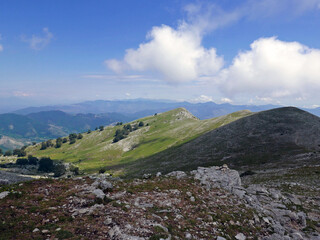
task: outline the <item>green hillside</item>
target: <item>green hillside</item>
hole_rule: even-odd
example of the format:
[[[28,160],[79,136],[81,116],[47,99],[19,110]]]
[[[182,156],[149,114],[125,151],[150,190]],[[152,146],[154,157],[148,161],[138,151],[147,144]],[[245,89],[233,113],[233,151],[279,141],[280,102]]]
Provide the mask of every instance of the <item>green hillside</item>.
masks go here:
[[[174,110],[153,116],[146,117],[130,123],[133,126],[141,121],[144,121],[144,126],[130,133],[127,138],[120,140],[119,142],[113,143],[114,136],[117,129],[122,129],[124,126],[107,127],[102,131],[94,131],[90,133],[84,133],[82,139],[78,139],[75,144],[65,143],[59,148],[51,147],[44,150],[40,150],[40,144],[27,148],[27,152],[38,157],[48,156],[54,159],[58,159],[73,163],[88,172],[93,172],[105,167],[110,170],[115,166],[127,165],[128,163],[132,163],[139,159],[148,157],[165,150],[171,147],[180,145],[193,139],[209,131],[224,125],[238,119],[253,114],[249,111],[241,111],[223,116],[207,120],[200,120],[195,117],[184,108],[179,108]],[[116,174],[125,174],[122,168],[117,167]]]
[[[154,155],[145,158],[126,166],[127,174],[131,176],[140,176],[145,173],[155,173],[159,171],[164,173],[176,170],[191,170],[201,166],[205,167],[209,166],[226,164],[231,167],[240,170],[259,170],[318,165],[319,161],[318,153],[320,152],[320,118],[297,108],[291,107],[285,107],[266,111],[259,112],[203,134],[197,138],[184,144],[171,148]]]

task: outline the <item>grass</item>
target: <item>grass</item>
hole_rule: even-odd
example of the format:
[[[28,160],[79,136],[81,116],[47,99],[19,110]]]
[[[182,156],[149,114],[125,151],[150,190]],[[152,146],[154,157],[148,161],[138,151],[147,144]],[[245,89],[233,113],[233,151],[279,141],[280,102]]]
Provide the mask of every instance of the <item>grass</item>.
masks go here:
[[[143,121],[146,125],[138,130],[131,132],[127,138],[116,143],[112,143],[113,138],[116,130],[123,126],[107,127],[102,131],[94,131],[89,134],[83,133],[83,139],[77,140],[75,144],[64,143],[61,148],[56,148],[52,147],[45,150],[40,150],[40,144],[33,146],[27,147],[27,153],[39,157],[43,157],[47,156],[53,159],[61,160],[75,164],[82,170],[89,173],[96,172],[101,168],[105,168],[117,175],[122,175],[126,173],[124,167],[141,159],[154,155],[158,153],[187,142],[209,131],[243,117],[252,114],[248,111],[241,111],[224,116],[207,120],[200,120],[193,116],[183,108],[180,108],[154,116],[150,116],[130,123],[134,124]]]

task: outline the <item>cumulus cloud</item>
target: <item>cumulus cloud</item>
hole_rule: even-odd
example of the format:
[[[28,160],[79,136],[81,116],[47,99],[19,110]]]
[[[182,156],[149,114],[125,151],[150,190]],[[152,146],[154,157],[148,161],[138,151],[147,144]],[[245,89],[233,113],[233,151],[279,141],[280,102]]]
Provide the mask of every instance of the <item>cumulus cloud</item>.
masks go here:
[[[320,50],[310,48],[297,42],[286,42],[278,40],[275,36],[270,38],[262,38],[255,41],[250,45],[251,49],[247,51],[241,52],[235,57],[232,64],[221,72],[219,82],[222,91],[229,95],[242,94],[248,94],[255,93],[262,99],[269,100],[272,98],[279,98],[291,96],[302,97],[309,92],[315,89],[320,89]]]
[[[3,47],[0,43],[0,52],[4,51],[3,50]]]
[[[233,101],[231,99],[227,98],[222,98],[219,100],[223,103],[232,103]]]
[[[201,95],[200,96],[191,100],[191,102],[198,103],[212,102],[213,100],[213,98],[211,96]]]
[[[212,75],[218,72],[223,65],[223,59],[216,54],[216,50],[214,48],[206,49],[201,44],[202,36],[196,31],[191,31],[191,27],[184,23],[183,23],[176,29],[163,25],[152,29],[147,36],[148,42],[142,44],[136,49],[128,49],[122,61],[118,61],[114,59],[108,60],[105,63],[110,69],[118,73],[125,70],[146,71],[151,71],[162,75],[167,82],[185,82],[194,80],[202,76]]]
[[[30,48],[31,48],[35,50],[40,50],[47,46],[49,44],[53,37],[53,35],[49,30],[48,28],[43,28],[43,35],[41,36],[36,35],[32,35],[32,37],[30,38],[25,37],[27,36],[22,36],[21,39],[23,41],[29,43]]]

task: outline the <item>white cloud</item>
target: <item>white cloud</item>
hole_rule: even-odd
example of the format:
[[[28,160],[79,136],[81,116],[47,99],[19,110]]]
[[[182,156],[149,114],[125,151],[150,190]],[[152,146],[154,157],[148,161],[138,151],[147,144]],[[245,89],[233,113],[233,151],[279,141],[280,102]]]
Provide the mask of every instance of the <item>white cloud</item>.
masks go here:
[[[3,47],[0,43],[0,52],[4,51],[3,50]]]
[[[220,102],[225,103],[232,103],[233,101],[231,99],[227,98],[222,98],[221,97]]]
[[[31,39],[24,36],[21,37],[22,41],[29,43],[30,47],[31,48],[35,50],[40,50],[47,46],[49,44],[53,37],[53,35],[49,30],[48,28],[43,28],[43,36],[32,35]]]
[[[12,93],[14,94],[13,95],[17,97],[29,97],[34,95],[31,93],[20,91],[16,91]]]
[[[223,59],[217,56],[215,48],[205,49],[201,44],[201,37],[196,31],[190,31],[190,27],[185,24],[181,24],[177,30],[165,25],[153,28],[147,37],[149,41],[140,45],[138,49],[128,49],[124,58],[121,62],[113,59],[106,61],[107,66],[112,70],[116,72],[127,70],[144,71],[148,72],[149,71],[155,72],[164,77],[167,82],[185,82],[195,80],[201,76],[212,75],[218,72],[223,65]]]
[[[201,95],[200,96],[191,100],[190,102],[197,103],[199,103],[212,102],[213,100],[211,96]]]
[[[234,59],[232,65],[221,72],[219,84],[223,92],[230,94],[228,95],[242,94],[244,93],[249,95],[253,93],[257,95],[261,98],[268,98],[297,97],[302,97],[311,91],[316,89],[320,90],[320,49],[312,49],[297,42],[287,42],[281,41],[274,37],[269,38],[262,38],[255,41],[251,44],[251,50],[239,53]]]

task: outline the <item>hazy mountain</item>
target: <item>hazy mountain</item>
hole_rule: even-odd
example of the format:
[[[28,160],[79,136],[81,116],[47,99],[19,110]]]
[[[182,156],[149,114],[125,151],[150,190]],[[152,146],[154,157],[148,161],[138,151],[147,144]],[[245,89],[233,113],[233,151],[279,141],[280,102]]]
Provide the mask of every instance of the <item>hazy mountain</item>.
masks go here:
[[[120,121],[127,121],[131,119],[118,113],[100,114],[79,114],[73,115],[60,111],[46,111],[44,112],[33,113],[26,115],[20,115],[12,113],[6,114],[0,114],[0,147],[4,149],[19,147],[27,143],[34,141],[43,141],[43,140],[65,136],[72,132],[82,132],[89,129],[93,129],[101,125],[108,125]]]
[[[42,111],[50,111],[57,110],[72,114],[83,113],[89,113],[96,114],[113,112],[114,113],[119,113],[127,116],[133,120],[139,118],[158,112],[165,112],[176,108],[183,107],[185,108],[198,118],[203,119],[207,119],[220,116],[245,109],[255,112],[271,109],[280,106],[270,105],[263,105],[259,106],[251,105],[234,105],[226,103],[224,104],[217,104],[213,102],[200,103],[180,102],[176,102],[164,100],[133,99],[135,100],[128,100],[110,101],[104,100],[90,101],[69,105],[46,106],[40,107],[31,107],[15,111],[15,113],[24,115]]]

